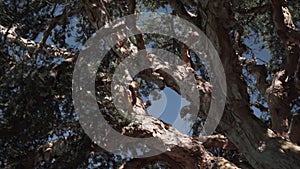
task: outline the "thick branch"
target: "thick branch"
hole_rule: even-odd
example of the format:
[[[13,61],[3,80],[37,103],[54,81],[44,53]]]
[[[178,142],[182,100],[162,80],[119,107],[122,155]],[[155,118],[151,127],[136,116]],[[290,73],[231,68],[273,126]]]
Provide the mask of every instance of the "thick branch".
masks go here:
[[[295,143],[300,146],[300,116],[299,112],[300,112],[299,110],[298,113],[294,114],[292,119],[289,131],[289,134],[291,141]]]
[[[220,134],[215,134],[217,135],[206,136],[205,139],[206,139],[204,143],[203,144],[204,147],[208,149],[215,148],[225,148],[234,149],[236,148],[233,143],[228,140],[225,136]]]
[[[298,59],[297,64],[297,69],[295,75],[295,87],[297,91],[297,94],[300,95],[300,59]]]
[[[84,0],[80,0],[80,2],[83,8],[84,12],[85,15],[89,17],[88,18],[90,22],[96,30],[100,29],[103,26],[108,22],[110,21],[109,13],[105,6],[104,2],[101,0],[90,0],[88,1]]]
[[[16,34],[16,32],[9,30],[1,25],[0,26],[0,34],[4,35],[5,34],[8,32],[6,39],[7,42],[10,43],[15,43],[19,45],[23,48],[27,50],[32,53],[38,48],[39,48],[39,43],[35,42],[31,40],[20,37]],[[58,48],[58,47],[54,45],[50,45],[46,44],[41,49],[51,56],[68,58],[75,55],[73,52],[68,50],[64,48]]]
[[[257,81],[256,85],[260,93],[260,94],[264,96],[266,92],[266,90],[268,86],[266,79],[267,77],[267,70],[265,66],[266,65],[258,65],[254,62],[249,62],[246,66],[247,71],[252,74],[253,74]]]
[[[296,30],[296,28],[292,20],[292,17],[290,13],[285,0],[271,0],[271,3],[273,11],[273,19],[278,36],[284,41],[291,42],[299,45],[300,43],[300,32]]]
[[[224,131],[228,137],[238,148],[245,156],[254,168],[297,168],[298,165],[290,163],[290,161],[300,161],[300,147],[296,146],[289,142],[285,141],[278,137],[264,125],[263,125],[261,121],[254,116],[249,106],[249,96],[247,92],[247,84],[242,78],[242,68],[239,64],[238,57],[235,53],[227,31],[222,26],[222,21],[215,19],[211,19],[208,23],[215,34],[209,35],[211,40],[215,42],[219,42],[219,52],[226,74],[228,88],[227,99],[227,105],[224,112],[223,117],[219,125]],[[272,159],[281,159],[278,163],[274,163]],[[230,14],[226,15],[230,17]],[[211,18],[215,18],[212,15]],[[226,17],[225,13],[223,16]]]
[[[169,125],[155,118],[147,116],[134,116],[139,119],[140,119],[138,124],[132,124],[127,127],[123,128],[123,134],[125,134],[133,137],[142,136],[141,133],[145,133],[146,134],[150,132],[152,136],[161,140],[164,145],[169,151],[159,155],[152,157],[144,159],[135,159],[131,162],[122,167],[125,168],[140,168],[154,161],[161,161],[171,166],[171,168],[184,168],[188,169],[201,168],[209,168],[213,167],[220,168],[223,166],[234,168],[238,168],[235,165],[228,161],[223,158],[219,158],[215,157],[203,147],[200,141],[190,136],[184,135]]]

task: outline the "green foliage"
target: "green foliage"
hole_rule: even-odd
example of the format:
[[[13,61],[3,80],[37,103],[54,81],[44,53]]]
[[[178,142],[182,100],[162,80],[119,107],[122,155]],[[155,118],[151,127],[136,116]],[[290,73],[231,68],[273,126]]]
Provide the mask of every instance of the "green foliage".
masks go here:
[[[84,162],[81,153],[91,149],[93,145],[89,139],[85,139],[85,135],[78,121],[78,117],[74,111],[72,99],[72,75],[75,61],[70,61],[64,56],[55,55],[40,48],[32,51],[14,41],[9,43],[5,34],[0,36],[0,149],[0,168],[7,166],[12,166],[22,160],[34,159],[36,154],[48,143],[54,140],[67,138],[71,150],[60,157],[55,157],[54,163],[58,161],[65,164],[61,168],[94,168],[98,167],[105,168],[115,168],[128,159],[105,152],[88,154],[88,162]],[[29,39],[38,44],[45,35],[47,30],[55,17],[66,14],[80,7],[80,1],[66,1],[56,2],[48,0],[1,0],[0,5],[0,20],[1,26],[6,27],[20,38]],[[243,54],[248,58],[257,58],[266,61],[269,77],[280,68],[286,52],[283,44],[276,35],[270,10],[264,13],[250,14],[235,14],[239,26],[232,28],[232,32],[242,28],[242,41],[250,48]],[[110,89],[112,76],[118,65],[126,56],[121,54],[120,49],[110,50],[103,60],[98,70],[95,82],[97,100],[99,100],[99,109],[114,128],[121,131],[122,127],[128,125],[130,121],[120,114],[112,104]],[[82,13],[72,15],[58,22],[50,32],[45,45],[52,45],[76,54],[96,30],[92,26],[87,17]],[[146,48],[157,48],[167,50],[180,58],[181,53],[180,49],[181,43],[174,39],[156,34],[144,34]],[[137,4],[136,12],[155,11],[173,13],[166,0],[159,1],[139,0]],[[104,3],[108,10],[111,21],[129,14],[127,1],[111,1],[108,3]],[[139,93],[146,98],[154,89],[160,89],[162,85],[155,81],[149,82],[137,75],[134,79],[140,84]],[[210,76],[206,63],[197,57],[194,52],[190,52],[195,72],[205,80],[209,80]],[[257,101],[264,105],[264,99],[255,88],[255,79],[248,74],[244,73],[245,78],[249,87],[249,93],[252,101]],[[246,0],[235,3],[235,9],[246,9],[266,4],[269,1],[255,0]],[[300,24],[299,1],[287,1],[295,22]],[[255,50],[268,50],[270,58],[266,59],[262,56],[255,56]],[[52,166],[44,161],[40,161],[36,168],[48,168]],[[126,45],[138,43],[134,36],[126,40]],[[156,163],[151,168],[168,168],[167,165]],[[188,12],[195,12],[198,8],[186,6]],[[211,151],[221,156],[224,150]],[[227,153],[228,158],[232,157],[238,151]],[[268,122],[268,117],[265,113],[260,117]],[[234,160],[241,158],[239,154]],[[256,47],[250,47],[252,43]],[[297,100],[295,105],[299,105]]]

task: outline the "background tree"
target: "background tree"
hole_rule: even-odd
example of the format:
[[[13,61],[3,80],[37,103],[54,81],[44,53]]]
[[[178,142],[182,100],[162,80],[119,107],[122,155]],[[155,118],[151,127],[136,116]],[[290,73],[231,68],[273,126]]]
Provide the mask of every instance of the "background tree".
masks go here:
[[[244,1],[226,0],[209,1],[183,0],[140,1],[130,0],[125,1],[95,0],[58,1],[48,0],[43,1],[31,0],[26,1],[10,0],[1,0],[0,5],[0,32],[1,36],[0,65],[0,167],[9,168],[211,168],[298,168],[300,159],[300,125],[299,106],[300,74],[299,50],[300,36],[300,5],[299,1],[274,0],[265,1],[259,0]],[[78,55],[83,44],[102,26],[124,16],[145,11],[157,11],[166,12],[184,18],[198,27],[207,35],[217,49],[225,70],[227,85],[227,96],[226,105],[222,119],[214,135],[208,137],[207,141],[201,142],[196,137],[201,129],[201,122],[206,116],[213,86],[210,85],[205,63],[195,57],[193,51],[175,39],[159,35],[141,34],[118,42],[105,58],[99,68],[95,84],[99,108],[111,125],[123,134],[136,137],[155,137],[162,141],[171,150],[160,155],[143,159],[124,158],[107,152],[93,142],[84,132],[79,123],[72,101],[72,73]],[[198,80],[200,99],[199,121],[193,125],[193,129],[189,135],[182,134],[168,124],[149,116],[145,117],[148,125],[142,125],[141,121],[128,121],[116,110],[110,98],[111,94],[110,89],[112,75],[117,65],[136,49],[142,50],[148,47],[162,48],[176,54],[186,63],[185,68],[193,69]],[[134,77],[139,87],[131,86],[134,93],[135,105],[142,107],[141,113],[146,115],[147,109],[141,96],[148,96],[153,89],[163,90],[167,87],[180,94],[176,84],[165,72],[146,70]],[[132,101],[123,103],[131,106]],[[157,135],[154,130],[162,134]]]

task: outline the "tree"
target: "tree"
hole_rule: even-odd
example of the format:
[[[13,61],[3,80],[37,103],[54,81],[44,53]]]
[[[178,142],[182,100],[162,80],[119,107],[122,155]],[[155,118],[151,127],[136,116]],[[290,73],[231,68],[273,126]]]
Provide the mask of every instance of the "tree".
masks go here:
[[[20,1],[2,0],[0,4],[1,8],[0,27],[1,40],[0,91],[0,167],[9,168],[240,168],[298,168],[300,159],[300,118],[299,113],[300,67],[299,56],[300,30],[300,3],[296,1],[274,0],[231,1],[227,0],[209,1],[181,0],[141,1],[132,0],[122,1],[99,0],[53,1]],[[158,155],[145,158],[133,158],[121,156],[107,151],[100,146],[86,134],[82,127],[72,99],[72,78],[75,65],[82,47],[97,30],[119,18],[146,11],[162,11],[184,19],[198,27],[210,40],[217,50],[225,71],[227,87],[225,107],[222,118],[213,135],[207,136],[205,141],[199,139],[202,121],[206,119],[214,88],[218,88],[209,82],[211,75],[207,70],[207,64],[196,57],[196,53],[177,39],[156,34],[146,34],[140,31],[138,26],[127,28],[141,33],[122,40],[122,33],[114,35],[120,40],[109,51],[102,61],[96,74],[95,87],[99,110],[112,127],[124,135],[143,138],[153,137],[161,142],[168,151]],[[122,99],[124,105],[129,107],[135,120],[126,117],[114,107],[111,97],[112,93],[111,85],[114,72],[120,63],[135,51],[147,49],[149,47],[163,49],[173,53],[186,64],[176,66],[194,73],[200,95],[199,110],[198,116],[189,135],[180,132],[166,122],[147,115],[147,107],[152,105],[141,96],[147,96],[154,90],[162,91],[169,88],[180,94],[179,86],[175,83],[173,78],[163,71],[146,69],[133,77],[128,89],[118,88],[115,94]],[[178,71],[177,76],[186,77],[184,71]],[[197,36],[194,31],[186,37],[192,38]],[[143,56],[152,57],[146,51]]]

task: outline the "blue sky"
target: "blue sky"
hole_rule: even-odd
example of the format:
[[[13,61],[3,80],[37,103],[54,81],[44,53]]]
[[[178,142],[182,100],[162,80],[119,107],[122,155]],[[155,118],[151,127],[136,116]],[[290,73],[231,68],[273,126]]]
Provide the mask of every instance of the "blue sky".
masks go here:
[[[160,119],[170,124],[172,124],[179,130],[186,134],[188,130],[186,127],[190,125],[188,120],[181,119],[179,113],[182,107],[189,104],[187,100],[183,98],[170,88],[166,87],[163,91],[156,92],[161,95],[160,99],[156,100],[153,99],[153,95],[150,94],[149,98],[144,98],[144,100],[148,100],[148,99],[152,102],[152,106],[148,107],[148,112],[150,115]],[[254,36],[250,36],[250,39],[245,39],[245,44],[252,49],[255,56],[267,62],[269,61],[270,55],[266,49],[258,50],[262,43],[254,44]],[[71,36],[66,38],[67,43],[78,48],[82,48],[82,43],[76,42],[74,38],[76,33],[75,31],[71,31]],[[172,13],[171,7],[167,6],[164,8],[159,8],[156,12],[161,12]],[[259,110],[252,106],[254,113],[258,118],[262,114]],[[75,26],[78,21],[72,18],[71,23],[70,21],[71,26]],[[37,42],[41,40],[43,33],[40,34],[35,41]],[[47,44],[53,44],[52,39],[48,37]],[[58,8],[55,14],[59,15],[61,12],[60,8]],[[141,8],[141,12],[146,12],[149,10]],[[256,100],[254,96],[250,98],[252,102]],[[179,121],[176,121],[176,124],[174,124],[176,117],[179,117]],[[259,65],[264,63],[262,61],[258,60]],[[243,55],[248,58],[252,57],[249,55]],[[151,46],[146,46],[149,47]]]

